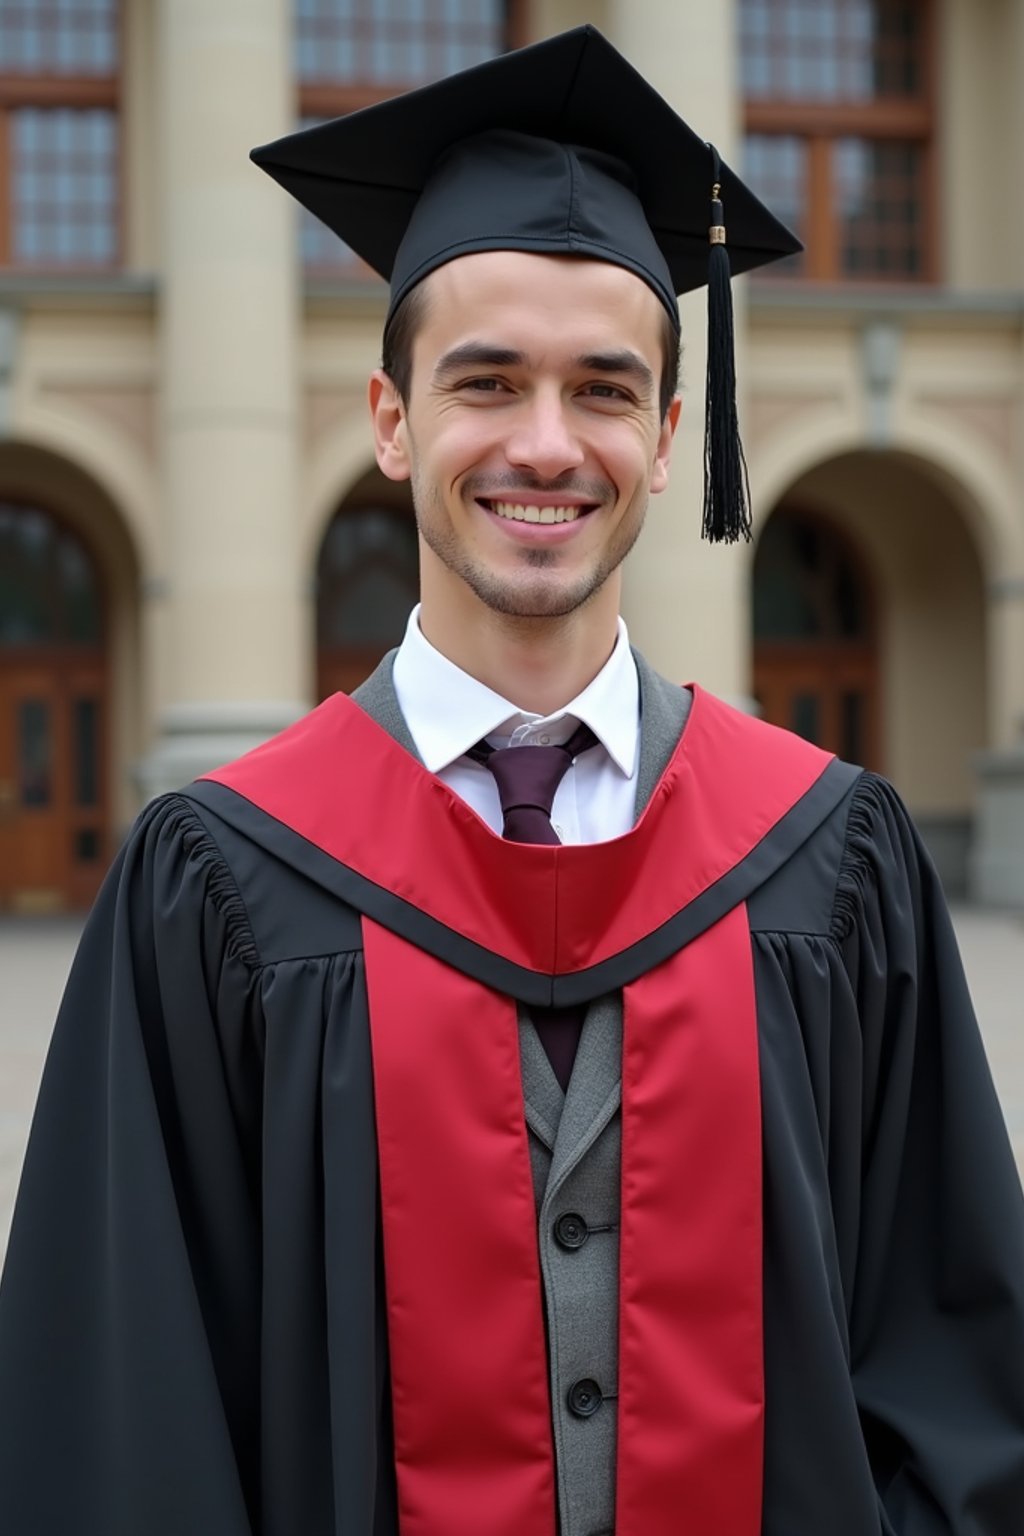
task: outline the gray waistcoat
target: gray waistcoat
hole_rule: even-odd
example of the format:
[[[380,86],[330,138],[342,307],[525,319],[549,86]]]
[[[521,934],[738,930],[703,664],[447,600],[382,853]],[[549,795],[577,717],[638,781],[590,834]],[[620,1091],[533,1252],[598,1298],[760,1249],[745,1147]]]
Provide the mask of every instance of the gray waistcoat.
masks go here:
[[[619,993],[594,1000],[588,1010],[568,1091],[564,1096],[527,1012],[520,1010],[520,1043],[525,1115],[538,1217],[539,1249],[547,1315],[551,1396],[561,1536],[602,1536],[613,1531],[617,1393],[618,1259],[622,1013]],[[642,720],[636,811],[642,812],[679,739],[689,709],[690,695],[660,678],[637,654]],[[353,696],[363,709],[415,756],[416,750],[392,687],[393,652]]]

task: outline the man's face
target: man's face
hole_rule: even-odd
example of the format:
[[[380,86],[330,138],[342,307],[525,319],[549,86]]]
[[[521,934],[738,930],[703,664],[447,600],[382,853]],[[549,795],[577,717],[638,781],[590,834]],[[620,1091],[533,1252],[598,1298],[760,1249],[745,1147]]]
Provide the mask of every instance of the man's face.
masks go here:
[[[408,408],[401,412],[383,374],[372,388],[380,465],[393,479],[410,478],[422,543],[424,600],[462,604],[470,593],[490,610],[527,619],[569,615],[605,586],[641,531],[649,494],[664,488],[678,401],[662,423],[658,408],[658,383],[663,366],[661,305],[641,279],[611,263],[510,252],[486,252],[453,260],[426,279],[425,312],[414,342]]]

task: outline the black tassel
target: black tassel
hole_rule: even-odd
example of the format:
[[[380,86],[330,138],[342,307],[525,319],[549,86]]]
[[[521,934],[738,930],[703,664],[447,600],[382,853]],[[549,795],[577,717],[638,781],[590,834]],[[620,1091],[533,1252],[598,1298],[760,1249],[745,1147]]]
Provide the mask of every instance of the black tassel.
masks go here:
[[[714,147],[710,145],[713,167],[709,269],[703,536],[711,542],[733,543],[751,537],[750,493],[747,468],[739,431],[737,408],[731,270],[725,238],[724,217],[719,188],[720,161]]]

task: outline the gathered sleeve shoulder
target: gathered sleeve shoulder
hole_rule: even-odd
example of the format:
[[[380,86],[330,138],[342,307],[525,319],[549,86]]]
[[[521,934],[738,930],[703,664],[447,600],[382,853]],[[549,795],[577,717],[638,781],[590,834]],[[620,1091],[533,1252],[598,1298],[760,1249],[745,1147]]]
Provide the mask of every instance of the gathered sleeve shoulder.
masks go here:
[[[883,1509],[898,1536],[944,1530],[974,1536],[1014,1536],[1024,1522],[1024,1202],[938,876],[899,798],[884,780],[866,773],[854,793],[833,911],[833,935],[854,996],[862,1039],[862,1178],[861,1215],[850,1321],[851,1370]]]
[[[0,1484],[11,1530],[165,1536],[187,1530],[249,1536],[257,1461],[259,1382],[259,1114],[262,1044],[258,956],[240,895],[212,837],[187,802],[172,795],[145,810],[109,874],[82,936],[51,1044],[29,1143],[0,1296]]]

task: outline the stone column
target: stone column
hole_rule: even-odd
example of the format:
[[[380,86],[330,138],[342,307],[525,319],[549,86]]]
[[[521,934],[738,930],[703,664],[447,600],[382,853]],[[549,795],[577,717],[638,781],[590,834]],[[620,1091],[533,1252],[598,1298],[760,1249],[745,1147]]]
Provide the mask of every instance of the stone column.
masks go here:
[[[651,500],[646,527],[626,566],[624,611],[631,635],[653,664],[673,679],[694,678],[713,690],[740,702],[748,694],[750,666],[748,601],[749,557],[743,549],[705,545],[700,539],[703,491],[704,388],[706,363],[706,293],[702,290],[681,300],[683,351],[682,382],[683,414],[675,442],[669,490]],[[701,6],[661,0],[641,5],[632,0],[608,0],[607,19],[610,38],[701,137],[714,142],[723,158],[736,167],[740,145],[740,105],[737,69],[736,0]],[[734,283],[741,413],[742,417],[743,285]],[[689,190],[710,218],[710,185]],[[660,147],[652,147],[667,175],[671,170]]]
[[[279,0],[159,0],[157,30],[162,401],[162,475],[167,556],[163,681],[156,741],[142,771],[148,794],[172,787],[267,737],[301,712],[307,690],[306,616],[294,534],[297,496],[298,336],[297,266],[290,201],[248,162],[249,148],[287,131],[294,123],[289,3]]]
[[[989,595],[989,632],[990,748],[975,758],[976,812],[969,870],[969,895],[982,904],[1024,911],[1024,574],[1000,577],[991,585]]]
[[[970,873],[970,894],[980,902],[1024,911],[1024,551],[1018,550],[1016,560],[1003,558],[989,589],[989,750],[975,759],[977,812]],[[993,38],[997,38],[1003,64],[1001,79],[1006,125],[1005,173],[1017,181],[1024,172],[1024,99],[1019,88],[1020,69],[1024,64],[1024,0],[1005,0]],[[1017,199],[1010,199],[1003,216],[1009,220],[1002,245],[995,246],[1003,267],[998,276],[1005,287],[1017,286],[1024,256],[1024,214]],[[1019,392],[1016,419],[1016,469],[1018,484],[1024,484],[1024,392]],[[1018,344],[1018,380],[1024,384],[1024,345]],[[1019,530],[1024,535],[1024,507],[1018,502]],[[977,222],[964,226],[973,233]]]
[[[969,867],[969,895],[980,904],[1024,912],[1024,742],[1023,738],[1016,746],[979,755],[975,760],[978,802]]]
[[[1007,168],[1019,187],[1024,172],[1024,96],[1020,90],[1021,70],[1024,66],[1024,0],[1006,0],[1003,21],[1007,46],[1004,56],[1004,94],[1009,110]],[[1012,289],[1018,286],[1024,265],[1024,213],[1019,198],[1006,199],[1008,222],[1003,283]],[[994,38],[999,39],[1002,31],[993,29]]]
[[[539,40],[583,24],[590,23],[609,36],[609,29],[605,0],[531,0],[529,7],[530,41]]]

